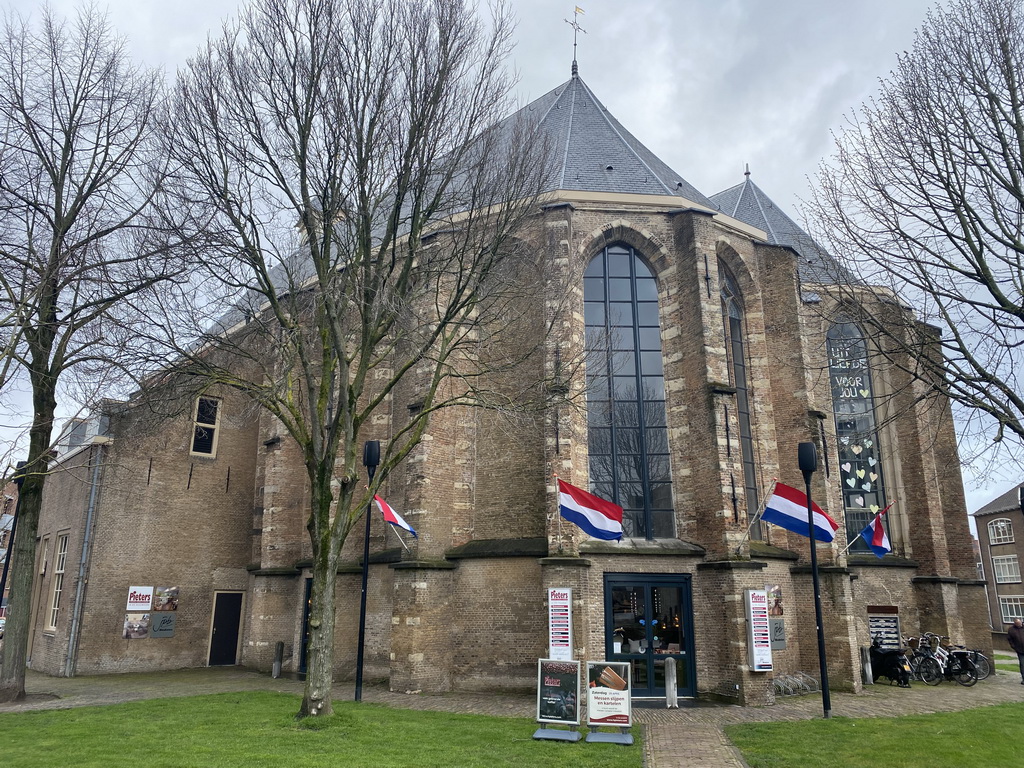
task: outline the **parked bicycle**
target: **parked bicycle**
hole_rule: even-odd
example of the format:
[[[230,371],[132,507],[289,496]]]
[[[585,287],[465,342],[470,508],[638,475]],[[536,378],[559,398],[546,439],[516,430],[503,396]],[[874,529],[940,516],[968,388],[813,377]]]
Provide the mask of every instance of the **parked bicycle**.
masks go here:
[[[940,665],[942,675],[941,679],[951,680],[966,687],[973,686],[979,678],[976,666],[971,660],[969,651],[958,649],[949,645],[947,636],[940,636],[933,633],[924,633],[922,639],[930,650],[931,655]],[[935,685],[939,681],[933,682],[924,681],[928,684]]]
[[[919,637],[904,638],[904,644],[909,648],[908,659],[910,663],[912,678],[930,685],[937,685],[944,678],[942,667],[933,654],[929,643],[925,642]]]
[[[965,646],[959,645],[953,646],[946,643],[945,647],[950,650],[963,651],[967,653],[977,672],[978,680],[983,680],[988,678],[993,672],[994,666],[989,658],[979,650],[975,649],[970,649]]]

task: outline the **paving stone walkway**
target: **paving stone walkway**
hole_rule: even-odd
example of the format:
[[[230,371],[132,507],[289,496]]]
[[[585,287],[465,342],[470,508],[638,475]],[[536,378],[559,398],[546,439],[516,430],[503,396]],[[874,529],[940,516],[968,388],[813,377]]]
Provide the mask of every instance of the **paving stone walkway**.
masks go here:
[[[685,702],[683,708],[670,710],[648,705],[634,707],[634,718],[645,730],[645,768],[745,768],[745,762],[723,733],[722,727],[733,723],[808,720],[822,717],[821,695],[780,698],[774,707],[752,708]],[[29,670],[26,683],[27,700],[10,704],[0,704],[0,713],[111,704],[154,698],[252,690],[269,690],[300,694],[303,683],[287,678],[276,679],[240,668],[205,668],[156,673],[53,678]],[[909,690],[886,685],[866,686],[863,694],[832,693],[832,715],[838,717],[892,717],[909,714],[955,711],[1024,700],[1024,686],[1016,673],[1002,672],[968,689],[946,681],[933,688],[916,682]],[[535,698],[533,694],[505,695],[460,692],[448,695],[412,695],[393,693],[376,685],[364,687],[364,700],[400,708],[534,718]],[[353,698],[352,684],[338,684],[333,692],[337,700]]]

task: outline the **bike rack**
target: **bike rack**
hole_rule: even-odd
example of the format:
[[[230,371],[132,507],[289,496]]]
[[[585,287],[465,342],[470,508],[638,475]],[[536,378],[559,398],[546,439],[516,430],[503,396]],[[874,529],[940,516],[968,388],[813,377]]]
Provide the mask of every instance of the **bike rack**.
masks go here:
[[[820,691],[820,684],[817,679],[803,672],[797,672],[790,675],[778,675],[773,680],[773,686],[777,695],[789,696],[794,695],[803,695],[813,693]]]

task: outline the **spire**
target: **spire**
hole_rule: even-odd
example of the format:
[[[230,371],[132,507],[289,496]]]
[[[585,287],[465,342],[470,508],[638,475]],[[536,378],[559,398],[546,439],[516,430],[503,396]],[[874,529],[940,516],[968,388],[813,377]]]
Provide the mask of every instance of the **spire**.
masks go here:
[[[749,164],[745,164],[745,171],[744,175],[748,180],[750,176],[750,173]]]
[[[573,56],[571,72],[573,78],[578,78],[577,49],[577,40],[579,31],[586,34],[586,30],[579,26],[578,19],[579,15],[584,15],[584,11],[579,6],[575,6],[573,16],[573,20],[564,19],[564,21],[572,27],[574,31],[573,46]]]

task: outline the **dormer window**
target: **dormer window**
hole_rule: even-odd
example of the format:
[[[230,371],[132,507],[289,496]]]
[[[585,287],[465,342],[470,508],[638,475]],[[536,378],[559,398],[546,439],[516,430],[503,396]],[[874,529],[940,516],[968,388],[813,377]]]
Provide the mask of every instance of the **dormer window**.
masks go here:
[[[219,430],[220,401],[214,398],[204,397],[198,397],[194,414],[194,426],[191,453],[203,456],[212,457],[216,455],[217,441]]]

